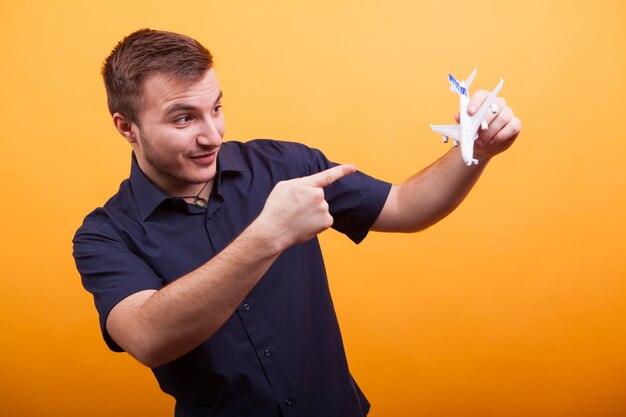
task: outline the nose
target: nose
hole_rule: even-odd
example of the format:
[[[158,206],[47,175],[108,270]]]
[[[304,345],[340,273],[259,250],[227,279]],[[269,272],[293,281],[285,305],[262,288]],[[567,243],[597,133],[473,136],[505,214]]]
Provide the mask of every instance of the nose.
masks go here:
[[[202,128],[197,137],[197,143],[202,146],[213,146],[221,144],[222,138],[218,124],[216,120],[209,118],[209,120],[203,123]]]

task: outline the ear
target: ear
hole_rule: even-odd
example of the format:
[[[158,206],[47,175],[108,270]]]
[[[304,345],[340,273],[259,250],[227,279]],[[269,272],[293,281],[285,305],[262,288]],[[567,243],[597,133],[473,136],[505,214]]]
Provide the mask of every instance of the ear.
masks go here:
[[[115,126],[118,131],[126,140],[132,144],[137,141],[137,137],[135,131],[136,127],[134,123],[129,120],[123,115],[120,113],[115,113],[112,118]]]

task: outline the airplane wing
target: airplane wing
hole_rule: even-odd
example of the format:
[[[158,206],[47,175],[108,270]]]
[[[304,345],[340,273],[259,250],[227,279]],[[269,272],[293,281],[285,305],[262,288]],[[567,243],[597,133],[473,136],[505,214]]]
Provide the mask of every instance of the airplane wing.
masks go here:
[[[503,79],[500,79],[499,83],[484,102],[475,115],[471,117],[472,122],[471,131],[475,131],[478,132],[478,129],[483,121],[485,116],[493,101],[496,97],[503,85]]]
[[[450,137],[458,141],[461,141],[462,134],[461,133],[461,127],[459,124],[443,125],[431,125],[432,130],[445,136]]]
[[[468,91],[475,77],[477,72],[477,68],[475,68],[470,75],[464,82],[465,86],[465,87]]]

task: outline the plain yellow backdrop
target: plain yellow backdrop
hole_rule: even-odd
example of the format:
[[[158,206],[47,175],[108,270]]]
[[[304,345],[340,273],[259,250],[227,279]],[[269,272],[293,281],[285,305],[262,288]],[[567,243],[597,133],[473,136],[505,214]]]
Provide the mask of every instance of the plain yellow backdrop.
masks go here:
[[[123,36],[143,26],[181,32],[197,38],[212,51],[223,90],[228,139],[246,140],[259,137],[299,141],[323,150],[334,161],[355,163],[364,172],[397,183],[435,160],[448,149],[430,129],[428,123],[451,123],[458,99],[446,89],[448,71],[462,79],[478,66],[474,88],[492,89],[500,76],[506,80],[501,93],[523,121],[523,132],[515,146],[492,162],[477,187],[457,211],[432,229],[413,235],[372,234],[358,247],[333,230],[322,235],[330,281],[352,372],[373,404],[371,416],[488,417],[614,417],[626,415],[626,163],[624,101],[626,91],[626,5],[622,0],[501,2],[495,1],[286,1],[37,1],[7,2],[0,2],[0,81],[2,269],[0,299],[0,416],[172,416],[173,400],[161,393],[151,373],[125,354],[109,353],[101,338],[91,296],[83,290],[71,256],[71,238],[85,215],[110,197],[129,172],[130,148],[112,126],[99,73],[102,60]]]

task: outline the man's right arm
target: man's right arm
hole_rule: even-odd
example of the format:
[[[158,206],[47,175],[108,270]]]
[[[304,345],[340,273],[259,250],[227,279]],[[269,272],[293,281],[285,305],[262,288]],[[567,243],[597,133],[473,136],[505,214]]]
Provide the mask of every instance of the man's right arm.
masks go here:
[[[261,213],[237,238],[220,253],[203,265],[159,290],[146,290],[138,292],[119,302],[109,313],[105,328],[117,344],[145,365],[154,368],[179,357],[192,350],[218,330],[283,251],[294,244],[305,242],[332,225],[333,220],[328,211],[328,205],[324,198],[323,188],[341,178],[356,172],[353,165],[340,165],[313,175],[278,183],[271,192]]]

